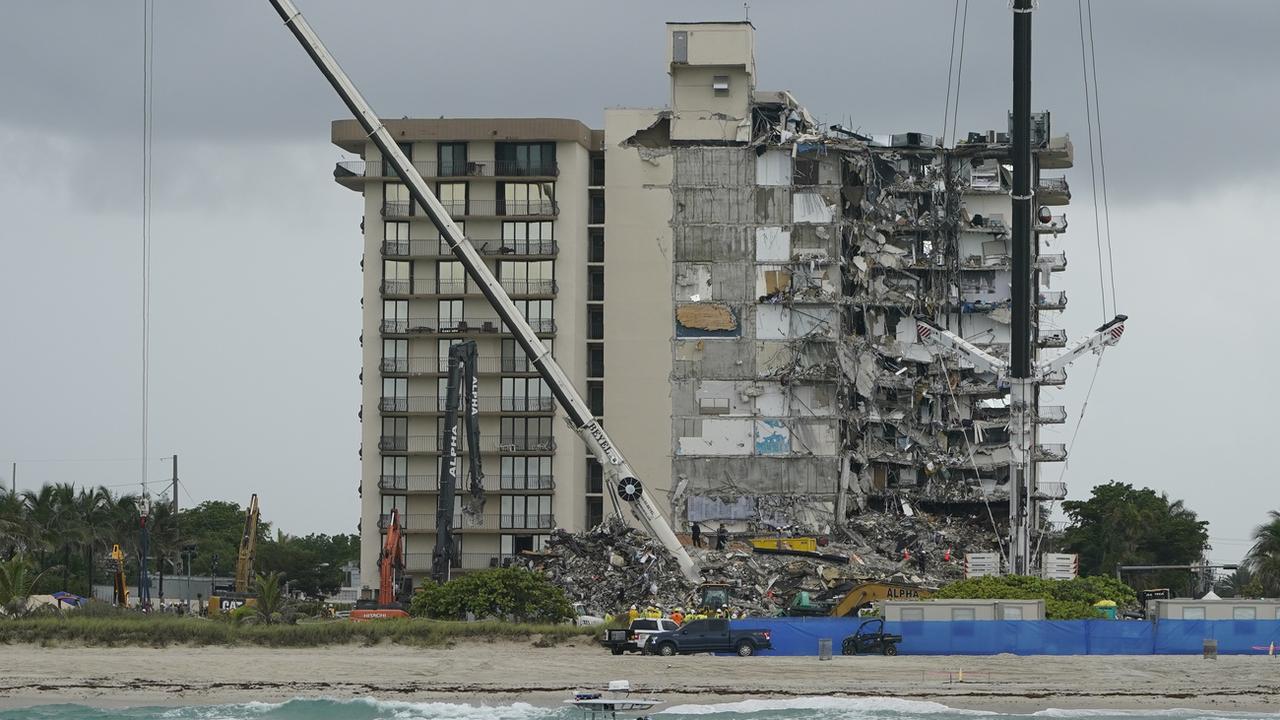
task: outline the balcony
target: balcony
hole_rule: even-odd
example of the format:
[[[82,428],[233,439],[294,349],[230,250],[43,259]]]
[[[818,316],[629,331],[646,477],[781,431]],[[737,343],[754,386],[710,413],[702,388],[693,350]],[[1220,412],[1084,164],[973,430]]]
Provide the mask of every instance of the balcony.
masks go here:
[[[400,358],[382,358],[380,365],[380,371],[385,374],[402,374],[410,376],[436,376],[448,374],[448,359],[432,357],[402,357]],[[524,357],[479,356],[476,360],[476,369],[479,374],[533,374],[537,372]]]
[[[484,454],[511,453],[546,454],[555,452],[556,444],[553,436],[537,436],[503,437],[481,436],[480,441],[480,452]],[[431,435],[380,436],[378,447],[381,452],[436,455],[440,454],[443,444],[438,434]],[[457,453],[461,455],[467,451],[466,447],[465,434],[460,434]]]
[[[550,241],[483,240],[468,237],[469,241],[482,256],[498,256],[509,259],[555,257],[558,253],[558,243]],[[380,251],[385,258],[452,258],[454,254],[444,241],[437,239],[425,239],[421,240],[384,240]]]
[[[550,492],[555,489],[554,479],[550,474],[514,477],[485,476],[482,484],[485,492],[494,494],[511,493],[524,494]],[[439,492],[439,477],[433,475],[381,475],[378,484],[380,490],[387,492],[415,494],[435,494]],[[457,480],[457,492],[465,492],[470,482],[463,468]]]
[[[1041,254],[1035,259],[1034,263],[1041,272],[1059,272],[1067,270],[1067,256],[1063,253],[1057,253],[1055,254]]]
[[[442,164],[432,160],[410,161],[412,165],[424,179],[445,178],[530,178],[553,179],[558,176],[558,165],[554,163],[531,165],[527,163],[497,162],[489,159],[458,163],[447,162]],[[334,176],[338,182],[354,186],[365,179],[393,180],[397,177],[392,167],[387,162],[356,160],[336,162]]]
[[[380,332],[389,335],[419,335],[430,336],[453,335],[512,334],[505,328],[501,327],[501,322],[497,318],[481,320],[442,320],[438,318],[408,318],[404,319],[385,319],[380,322]],[[535,333],[542,335],[550,335],[556,333],[556,325],[553,319],[528,320]]]
[[[1073,167],[1074,153],[1074,148],[1069,136],[1050,137],[1045,144],[1034,151],[1041,169],[1064,169]]]
[[[1051,216],[1050,221],[1046,223],[1042,223],[1037,220],[1035,227],[1035,232],[1041,234],[1051,234],[1055,236],[1066,231],[1068,224],[1065,212],[1064,214]]]
[[[1036,200],[1040,205],[1059,206],[1068,204],[1071,198],[1069,186],[1065,177],[1041,177],[1036,190]]]
[[[1055,405],[1041,405],[1035,412],[1034,418],[1036,423],[1041,424],[1058,424],[1065,423],[1067,419],[1067,412],[1065,406]]]
[[[452,219],[456,220],[470,218],[497,217],[513,217],[551,219],[559,215],[558,203],[552,200],[507,202],[500,200],[468,200],[443,202],[441,204]],[[384,201],[381,207],[381,215],[388,218],[403,219],[428,219],[427,215],[419,208],[411,208],[411,203],[407,201]]]
[[[1059,369],[1049,373],[1041,380],[1040,385],[1045,386],[1064,386],[1067,381],[1067,374],[1065,369]]]
[[[1067,486],[1065,482],[1053,481],[1047,482],[1039,482],[1033,494],[1033,499],[1038,500],[1064,500],[1067,496]]]
[[[455,571],[472,571],[506,566],[514,559],[510,556],[502,556],[497,551],[490,553],[473,553],[465,552],[454,557],[450,568]],[[418,577],[425,577],[432,571],[433,553],[405,553],[405,569],[408,574]]]
[[[1040,291],[1037,296],[1037,301],[1036,305],[1039,310],[1062,310],[1066,308],[1067,302],[1067,296],[1065,291]]]
[[[479,396],[477,402],[479,411],[483,413],[501,412],[506,413],[554,413],[555,401],[551,396]],[[384,413],[423,414],[441,414],[447,409],[447,399],[443,396],[433,396],[381,397],[379,404],[379,410]]]
[[[1067,340],[1067,335],[1065,329],[1041,329],[1038,334],[1037,341],[1037,345],[1042,348],[1058,348],[1065,347]]]
[[[485,513],[477,516],[467,516],[462,513],[455,513],[453,520],[454,531],[466,532],[470,531],[531,530],[549,531],[555,528],[554,515]],[[436,515],[433,513],[401,515],[401,524],[407,532],[434,532],[436,528]]]
[[[1040,462],[1064,462],[1067,458],[1067,448],[1065,444],[1061,443],[1037,444],[1033,451],[1033,460]]]

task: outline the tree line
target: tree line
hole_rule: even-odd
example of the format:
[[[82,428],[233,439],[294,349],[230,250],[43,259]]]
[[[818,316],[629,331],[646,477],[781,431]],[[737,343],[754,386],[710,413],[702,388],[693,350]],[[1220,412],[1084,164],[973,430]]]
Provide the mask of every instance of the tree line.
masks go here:
[[[59,482],[33,490],[0,492],[0,558],[23,555],[40,578],[33,592],[46,593],[62,590],[90,597],[92,585],[110,584],[112,546],[119,545],[126,558],[128,583],[136,585],[141,543],[141,508],[138,495],[115,493],[104,487],[81,487]],[[168,501],[150,504],[147,524],[149,531],[148,569],[165,577],[192,575],[234,575],[246,510],[234,502],[213,500],[175,513]],[[290,590],[313,598],[336,592],[343,582],[342,565],[359,559],[359,537],[351,534],[293,536],[271,530],[270,522],[259,521],[254,572],[279,574]],[[157,600],[160,589],[153,585],[152,596]]]

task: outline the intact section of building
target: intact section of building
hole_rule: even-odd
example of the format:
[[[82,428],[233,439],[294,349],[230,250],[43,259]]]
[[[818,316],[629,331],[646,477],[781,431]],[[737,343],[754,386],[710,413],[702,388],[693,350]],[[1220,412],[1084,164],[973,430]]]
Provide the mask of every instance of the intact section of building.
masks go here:
[[[429,576],[435,537],[445,374],[449,346],[466,338],[478,342],[482,454],[488,500],[482,516],[465,519],[459,504],[454,513],[456,570],[490,567],[523,550],[539,550],[551,528],[581,529],[601,518],[600,486],[590,487],[582,445],[563,421],[549,390],[419,207],[412,207],[408,193],[354,121],[336,121],[332,130],[333,143],[364,158],[338,164],[336,181],[363,194],[364,207],[361,525],[361,565],[366,577],[375,577],[382,529],[392,508],[398,508],[405,527],[407,570],[418,582]],[[578,387],[601,375],[600,343],[593,339],[589,318],[602,290],[589,284],[602,267],[601,206],[593,199],[602,194],[601,135],[573,119],[445,119],[387,121],[389,130],[491,268]]]

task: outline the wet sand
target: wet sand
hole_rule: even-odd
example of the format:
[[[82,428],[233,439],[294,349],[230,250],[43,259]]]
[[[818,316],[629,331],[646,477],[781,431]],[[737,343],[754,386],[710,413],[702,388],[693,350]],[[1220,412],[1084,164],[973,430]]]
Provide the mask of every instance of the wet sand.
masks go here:
[[[50,703],[77,703],[97,706],[186,705],[285,700],[296,697],[355,697],[502,704],[519,701],[556,706],[576,689],[597,688],[614,679],[629,679],[633,686],[664,700],[665,704],[727,702],[748,698],[816,696],[884,696],[935,701],[954,707],[1025,713],[1048,708],[1098,708],[1147,710],[1174,708],[1280,713],[1280,658],[1227,656],[1214,660],[1183,656],[969,657],[837,657],[825,662],[813,657],[616,657],[585,641],[548,648],[508,641],[463,643],[449,649],[420,649],[396,645],[276,649],[253,647],[94,648],[0,645],[0,709]]]

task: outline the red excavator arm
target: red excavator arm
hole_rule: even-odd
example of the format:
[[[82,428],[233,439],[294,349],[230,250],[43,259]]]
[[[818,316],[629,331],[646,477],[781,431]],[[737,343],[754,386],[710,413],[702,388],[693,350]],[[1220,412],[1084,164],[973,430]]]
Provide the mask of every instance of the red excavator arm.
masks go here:
[[[401,529],[398,509],[392,508],[390,512],[390,518],[384,541],[384,546],[379,560],[380,580],[380,587],[378,601],[380,606],[384,607],[393,606],[396,602],[396,591],[397,583],[403,567],[403,558],[401,548]]]

